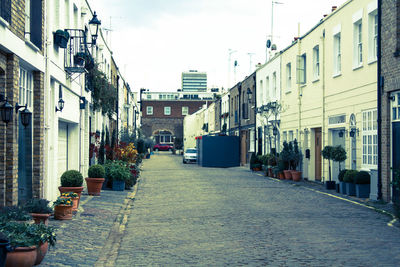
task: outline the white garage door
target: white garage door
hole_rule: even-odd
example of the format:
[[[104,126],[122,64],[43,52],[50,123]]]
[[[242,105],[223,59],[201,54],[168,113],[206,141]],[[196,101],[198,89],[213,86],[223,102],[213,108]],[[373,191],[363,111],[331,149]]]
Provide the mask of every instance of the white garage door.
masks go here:
[[[68,125],[67,123],[59,122],[58,141],[58,179],[60,178],[64,171],[65,172],[68,168]]]

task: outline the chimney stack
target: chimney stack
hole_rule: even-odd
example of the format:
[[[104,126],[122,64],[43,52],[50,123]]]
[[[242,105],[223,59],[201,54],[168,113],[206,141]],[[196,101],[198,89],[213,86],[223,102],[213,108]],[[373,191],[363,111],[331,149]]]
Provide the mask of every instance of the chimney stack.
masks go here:
[[[337,6],[332,6],[332,12],[334,12],[337,8]]]

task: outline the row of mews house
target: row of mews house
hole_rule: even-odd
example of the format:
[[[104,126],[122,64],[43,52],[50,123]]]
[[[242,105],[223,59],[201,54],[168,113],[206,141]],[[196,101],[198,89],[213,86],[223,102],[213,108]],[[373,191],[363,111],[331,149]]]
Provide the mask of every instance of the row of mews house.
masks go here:
[[[15,205],[33,197],[55,200],[59,193],[60,177],[65,170],[77,170],[86,176],[89,165],[95,163],[89,150],[95,139],[102,131],[116,132],[117,136],[124,128],[131,133],[137,129],[139,120],[136,94],[131,91],[128,83],[122,76],[104,37],[100,21],[86,0],[55,0],[51,1],[33,0],[2,0],[0,11],[0,98],[1,102],[0,143],[0,206]]]
[[[301,155],[298,170],[302,171],[302,179],[326,183],[330,178],[338,183],[339,169],[366,170],[371,176],[370,199],[396,200],[400,165],[400,92],[400,84],[396,76],[399,72],[398,56],[399,46],[399,10],[394,1],[383,1],[382,9],[377,0],[349,0],[340,7],[332,7],[332,13],[325,16],[303,36],[295,37],[291,45],[278,52],[272,53],[265,64],[257,66],[256,71],[219,96],[213,104],[185,117],[184,123],[185,147],[196,147],[196,137],[207,135],[234,135],[239,137],[240,165],[248,164],[253,153],[260,155],[273,154],[282,152],[284,143],[293,143],[296,139]],[[326,146],[334,148],[340,146],[346,151],[346,159],[341,162],[330,160],[322,152]],[[386,41],[381,42],[378,34],[380,30]],[[385,23],[381,23],[378,14],[380,10]],[[331,177],[329,173],[329,162],[331,166]],[[378,64],[380,76],[378,84]]]

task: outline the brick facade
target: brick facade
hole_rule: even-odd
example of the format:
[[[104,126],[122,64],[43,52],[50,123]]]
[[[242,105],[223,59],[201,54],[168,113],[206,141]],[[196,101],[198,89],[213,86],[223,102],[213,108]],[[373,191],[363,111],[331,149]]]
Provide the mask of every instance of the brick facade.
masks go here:
[[[382,10],[381,23],[381,75],[384,79],[384,85],[381,99],[382,117],[381,127],[382,127],[380,139],[382,145],[381,148],[381,166],[382,188],[382,196],[384,201],[391,201],[391,187],[390,183],[391,179],[391,172],[390,168],[392,164],[391,159],[391,103],[389,99],[391,92],[398,91],[400,90],[400,56],[395,56],[394,53],[400,49],[399,45],[400,35],[400,18],[399,20],[400,1],[382,0],[381,5]]]

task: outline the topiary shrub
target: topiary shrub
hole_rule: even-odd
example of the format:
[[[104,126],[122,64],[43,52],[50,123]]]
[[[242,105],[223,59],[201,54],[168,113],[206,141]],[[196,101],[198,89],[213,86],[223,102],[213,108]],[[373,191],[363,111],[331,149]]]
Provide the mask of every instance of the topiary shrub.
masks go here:
[[[355,177],[357,175],[358,171],[356,170],[347,170],[344,175],[343,180],[344,182],[349,183],[354,183]]]
[[[343,181],[345,173],[349,170],[345,169],[343,170],[342,170],[339,172],[338,179],[340,182],[344,182]]]
[[[81,173],[79,171],[75,170],[68,170],[63,173],[61,177],[61,186],[64,187],[81,187],[83,183],[83,177]]]
[[[27,212],[32,213],[45,214],[52,213],[53,211],[53,210],[49,205],[50,200],[49,202],[47,199],[40,199],[34,198],[29,200],[25,203],[24,208]]]
[[[366,171],[362,171],[358,172],[355,176],[355,178],[354,183],[357,184],[370,184],[370,174]]]
[[[103,166],[98,164],[97,165],[93,165],[89,167],[88,172],[88,177],[91,178],[104,178],[105,176],[105,170]]]

